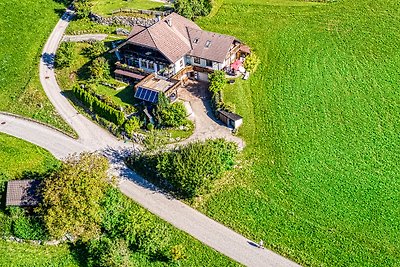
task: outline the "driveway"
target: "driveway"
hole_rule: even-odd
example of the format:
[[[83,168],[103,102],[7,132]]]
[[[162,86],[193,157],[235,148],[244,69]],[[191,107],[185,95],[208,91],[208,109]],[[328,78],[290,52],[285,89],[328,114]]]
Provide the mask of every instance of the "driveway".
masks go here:
[[[243,149],[245,145],[244,141],[240,138],[232,135],[232,130],[215,118],[210,101],[210,94],[208,90],[208,84],[203,82],[193,81],[189,80],[186,86],[179,89],[178,94],[179,98],[184,101],[189,102],[194,113],[189,117],[195,124],[194,134],[187,139],[180,143],[183,144],[198,140],[222,138],[237,143],[239,149]]]

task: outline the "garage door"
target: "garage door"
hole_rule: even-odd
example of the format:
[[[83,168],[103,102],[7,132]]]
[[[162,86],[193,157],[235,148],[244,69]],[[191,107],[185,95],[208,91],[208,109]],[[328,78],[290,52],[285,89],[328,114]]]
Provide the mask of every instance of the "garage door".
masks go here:
[[[208,82],[208,73],[204,72],[198,72],[198,79],[199,81],[203,81]]]

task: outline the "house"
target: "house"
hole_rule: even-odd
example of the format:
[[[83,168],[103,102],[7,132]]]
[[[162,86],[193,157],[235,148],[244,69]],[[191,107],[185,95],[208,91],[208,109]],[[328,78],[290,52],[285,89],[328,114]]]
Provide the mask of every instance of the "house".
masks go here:
[[[229,69],[232,63],[250,53],[249,48],[233,37],[203,30],[192,21],[185,18],[175,13],[172,13],[151,26],[146,28],[139,26],[134,27],[126,40],[111,51],[117,51],[121,56],[121,61],[117,63],[115,73],[117,78],[127,80],[139,80],[147,74],[153,73],[158,76],[169,78],[179,75],[180,79],[189,76],[204,81],[208,81],[208,73],[217,70],[225,70]]]
[[[6,206],[17,206],[22,207],[37,206],[39,203],[39,198],[37,193],[40,181],[36,180],[15,180],[7,182],[6,202]]]

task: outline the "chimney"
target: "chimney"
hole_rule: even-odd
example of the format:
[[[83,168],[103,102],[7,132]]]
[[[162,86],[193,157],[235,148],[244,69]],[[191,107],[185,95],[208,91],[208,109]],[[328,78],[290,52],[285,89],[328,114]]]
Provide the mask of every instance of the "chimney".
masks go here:
[[[168,18],[167,20],[167,24],[171,27],[172,27],[172,18]]]

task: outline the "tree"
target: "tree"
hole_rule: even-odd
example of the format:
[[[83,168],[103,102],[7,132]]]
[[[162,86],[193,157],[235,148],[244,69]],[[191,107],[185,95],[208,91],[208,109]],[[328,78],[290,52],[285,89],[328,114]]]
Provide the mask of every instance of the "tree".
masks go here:
[[[70,42],[63,42],[58,49],[55,58],[55,67],[58,68],[62,68],[69,67],[72,65],[74,57],[74,44]]]
[[[99,57],[92,61],[92,62],[89,68],[90,74],[91,74],[91,78],[96,79],[102,79],[107,78],[110,76],[109,71],[109,65],[107,61],[104,57]]]
[[[186,110],[184,106],[181,102],[176,102],[172,104],[164,94],[160,94],[156,107],[155,111],[155,115],[158,125],[168,127],[178,127],[185,124],[186,114]]]
[[[70,234],[75,237],[84,240],[88,240],[99,235],[100,231],[100,224],[102,220],[102,214],[101,203],[103,196],[108,184],[107,179],[108,162],[106,158],[96,154],[84,153],[78,156],[71,156],[62,164],[61,168],[44,181],[42,193],[43,202],[38,209],[44,214],[43,218],[47,229],[52,237],[59,238],[66,234]]]
[[[126,121],[124,125],[124,130],[128,136],[129,137],[131,138],[134,131],[138,129],[140,129],[141,125],[142,125],[140,120],[137,117],[133,116],[133,117]]]
[[[89,17],[91,10],[92,5],[90,1],[92,0],[75,0],[74,5],[76,15],[78,19],[81,19]]]
[[[87,57],[93,59],[94,59],[101,56],[102,55],[107,51],[107,47],[105,46],[103,42],[97,41],[96,41],[86,48],[85,48],[84,52]]]

